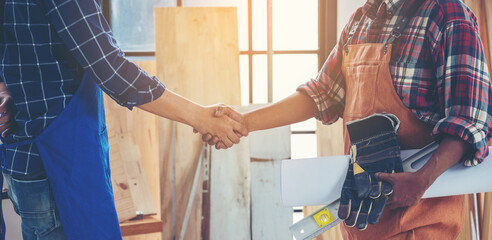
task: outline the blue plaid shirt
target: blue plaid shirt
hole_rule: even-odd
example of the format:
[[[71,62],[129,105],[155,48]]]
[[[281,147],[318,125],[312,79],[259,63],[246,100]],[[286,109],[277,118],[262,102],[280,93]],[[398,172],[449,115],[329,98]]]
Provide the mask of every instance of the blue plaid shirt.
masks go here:
[[[164,93],[165,87],[157,78],[150,76],[133,63],[128,61],[114,39],[111,30],[102,13],[99,0],[5,0],[1,10],[3,22],[0,26],[0,52],[2,59],[0,66],[0,78],[6,83],[15,103],[15,117],[18,127],[17,131],[1,141],[9,144],[34,138],[40,134],[65,108],[78,88],[83,74],[87,74],[113,99],[121,105],[129,108],[153,101]],[[7,149],[5,159],[2,163],[3,172],[10,174],[23,174],[36,173],[44,170],[36,144],[29,144],[12,149]]]

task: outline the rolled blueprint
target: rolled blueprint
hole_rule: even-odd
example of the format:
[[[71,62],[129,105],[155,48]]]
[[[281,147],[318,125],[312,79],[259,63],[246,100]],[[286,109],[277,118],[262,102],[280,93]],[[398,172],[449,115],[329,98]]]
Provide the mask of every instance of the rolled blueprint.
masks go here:
[[[329,204],[339,199],[349,162],[349,156],[346,155],[342,156],[337,156],[305,159],[283,160],[281,167],[281,189],[282,201],[284,206],[300,206],[323,205]],[[479,166],[466,167],[459,163],[455,165],[446,171],[440,176],[436,180],[427,190],[424,194],[422,198],[428,198],[484,192],[492,192],[492,158],[490,155]],[[401,155],[404,167],[404,171],[414,171],[423,165],[429,158],[437,146],[436,144],[431,150],[415,159],[415,156],[423,150],[402,150]],[[416,169],[409,169],[410,165]],[[492,148],[488,149],[492,152]]]

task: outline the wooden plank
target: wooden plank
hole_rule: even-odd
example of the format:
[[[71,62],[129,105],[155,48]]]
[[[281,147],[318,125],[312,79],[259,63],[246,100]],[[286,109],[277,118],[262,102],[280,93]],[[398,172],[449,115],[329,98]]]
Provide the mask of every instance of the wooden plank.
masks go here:
[[[125,161],[125,168],[129,185],[132,195],[133,202],[135,203],[136,211],[144,215],[155,215],[157,211],[155,204],[152,200],[152,195],[149,184],[147,180],[146,173],[141,160],[142,159],[140,151],[134,141],[127,136],[121,136],[119,139],[120,151]]]
[[[153,233],[149,233],[136,235],[125,236],[124,235],[123,240],[160,240],[162,239],[162,235],[161,231],[163,230],[158,231],[160,232]],[[160,222],[160,224],[159,228],[162,229],[162,222]]]
[[[250,197],[251,196],[249,142],[247,138],[243,138],[240,143],[226,150],[216,150],[213,148],[211,154],[211,169],[210,216],[210,239],[224,239],[251,240],[250,213],[251,202]]]
[[[168,88],[187,98],[205,105],[221,102],[232,105],[240,105],[239,62],[237,36],[237,16],[235,8],[202,8],[189,7],[185,8],[155,8],[156,30],[156,57],[157,75],[165,84]],[[175,233],[180,232],[189,195],[191,191],[191,185],[202,144],[200,136],[193,134],[190,127],[178,123],[176,130],[177,135],[176,150],[176,226]],[[164,119],[159,120],[161,171],[161,208],[163,223],[163,239],[172,239],[172,152],[170,147],[172,140],[172,123]],[[190,219],[186,234],[185,239],[199,239],[201,228],[201,197],[202,193],[199,189],[196,194],[194,204],[193,214]]]
[[[144,234],[160,232],[162,231],[162,221],[156,217],[154,216],[147,216],[142,219],[138,220],[131,220],[124,222],[120,224],[122,235],[125,236],[137,235]],[[135,237],[132,239],[136,239]]]
[[[240,105],[239,56],[237,33],[237,19],[236,8],[228,7],[189,7],[185,8],[159,7],[155,9],[156,23],[156,51],[157,75],[166,85],[170,89],[192,100],[205,105],[221,102],[234,105]]]
[[[283,207],[281,200],[280,185],[280,170],[281,160],[286,159],[290,159],[291,153],[291,136],[290,126],[286,126],[277,128],[253,132],[249,135],[251,164],[251,225],[252,239],[288,239],[292,237],[287,229],[293,224],[293,209],[288,207]],[[248,106],[248,111],[260,106],[255,106]]]
[[[465,240],[474,239],[473,236],[473,232],[475,228],[474,224],[475,220],[473,212],[474,210],[473,196],[469,194],[470,195],[466,195],[465,200],[465,207],[464,205],[465,210],[465,214],[464,225],[462,230],[457,238],[457,240]]]
[[[328,126],[321,124],[318,120],[316,132],[317,136],[317,141],[318,157],[327,156],[344,155],[343,132],[343,121],[344,120],[340,119],[333,124]],[[319,240],[333,240],[342,239],[339,225],[322,234],[315,239]],[[322,206],[309,206],[304,208],[304,215],[307,216],[315,211],[319,210]]]
[[[145,215],[156,214],[157,210],[152,195],[142,162],[139,146],[132,141],[132,134],[133,130],[130,124],[127,130],[124,126],[127,120],[131,119],[133,115],[127,115],[126,109],[122,108],[110,100],[107,100],[106,108],[107,118],[111,119],[108,123],[108,127],[110,147],[110,161],[113,172],[112,177],[116,185],[115,191],[129,191],[133,200],[135,210],[140,212]],[[128,219],[126,212],[120,217],[120,221]],[[128,215],[131,219],[135,213]],[[119,215],[123,213],[117,208]],[[124,171],[118,168],[124,166]],[[145,144],[145,141],[139,144]]]
[[[134,203],[128,181],[125,167],[124,162],[121,158],[118,145],[111,145],[110,148],[110,153],[111,177],[116,209],[118,214],[118,219],[120,222],[136,217],[136,207]]]
[[[491,208],[492,202],[492,193],[488,192],[490,193],[485,193],[485,197],[484,212],[483,211],[484,218],[481,235],[481,239],[491,239],[492,237],[491,231],[492,227],[492,223],[491,219],[492,215],[492,206]]]
[[[160,220],[160,204],[156,205],[160,200],[160,184],[159,149],[157,117],[151,114],[136,108],[130,111],[120,106],[109,98],[105,96],[106,115],[110,145],[110,158],[111,162],[113,186],[118,213],[120,221],[135,217],[138,210],[146,214],[157,214],[158,223],[151,223],[152,226],[160,225],[158,230],[162,232],[162,223]],[[135,62],[150,75],[155,75],[155,61]],[[147,236],[132,236],[131,240],[144,239],[148,239]],[[161,234],[159,233],[153,239],[160,240]]]
[[[294,209],[282,206],[280,189],[280,171],[281,159],[265,161],[255,161],[251,162],[251,223],[252,239],[256,240],[267,239],[288,239],[293,237],[287,229],[293,224],[293,210]]]

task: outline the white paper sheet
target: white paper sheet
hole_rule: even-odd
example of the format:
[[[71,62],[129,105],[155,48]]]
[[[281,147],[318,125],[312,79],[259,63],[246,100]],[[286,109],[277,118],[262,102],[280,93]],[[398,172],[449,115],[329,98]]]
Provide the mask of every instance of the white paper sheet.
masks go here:
[[[331,203],[339,198],[349,161],[347,156],[335,156],[331,157],[327,157],[307,159],[283,160],[281,168],[281,183],[282,201],[284,206],[300,206],[323,205]],[[427,198],[483,192],[492,192],[492,157],[488,156],[483,163],[474,167],[466,167],[461,164],[457,164],[443,173],[425,193],[423,197]],[[418,150],[403,150],[400,154],[403,160]],[[492,151],[491,147],[488,151]]]

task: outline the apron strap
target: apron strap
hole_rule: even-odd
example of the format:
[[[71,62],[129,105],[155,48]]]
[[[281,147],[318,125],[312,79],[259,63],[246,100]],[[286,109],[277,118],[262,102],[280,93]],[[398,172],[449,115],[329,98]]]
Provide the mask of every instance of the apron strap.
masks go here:
[[[426,0],[415,0],[410,7],[406,13],[402,16],[398,18],[393,29],[390,34],[391,36],[385,44],[385,54],[387,51],[388,45],[394,43],[394,41],[400,37],[403,31],[409,23],[411,19],[422,4]],[[358,11],[354,17],[353,25],[350,27],[350,31],[347,37],[345,44],[343,45],[343,49],[348,52],[347,46],[353,37],[356,31],[363,16],[362,11]],[[404,4],[410,4],[409,1],[411,0],[407,0]],[[404,8],[400,7],[400,10]],[[354,20],[357,19],[357,21]]]
[[[353,19],[354,19],[351,27],[349,28],[350,30],[348,34],[347,39],[345,42],[344,47],[349,44],[349,43],[353,37],[358,27],[361,20],[364,15],[361,10],[357,12]],[[356,19],[358,20],[355,20]]]
[[[412,18],[418,9],[422,4],[425,0],[415,0],[412,5],[408,10],[404,16],[398,18],[393,29],[390,34],[391,34],[391,36],[388,40],[386,44],[386,45],[395,43],[393,42],[400,37],[403,31],[409,23],[411,18]],[[409,0],[407,0],[405,3],[409,3]],[[404,8],[400,8],[400,10],[402,9]]]

